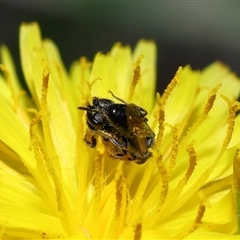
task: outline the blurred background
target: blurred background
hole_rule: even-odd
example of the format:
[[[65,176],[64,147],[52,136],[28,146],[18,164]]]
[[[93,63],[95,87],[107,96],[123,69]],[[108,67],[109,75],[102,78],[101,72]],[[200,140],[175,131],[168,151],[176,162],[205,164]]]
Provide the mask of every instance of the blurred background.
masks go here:
[[[10,49],[20,74],[18,39],[19,26],[21,22],[37,21],[40,25],[43,37],[51,38],[56,43],[60,50],[62,58],[68,69],[70,64],[81,56],[86,56],[91,62],[96,52],[101,51],[106,54],[115,42],[120,42],[134,47],[138,40],[142,38],[155,40],[158,47],[157,90],[162,92],[174,75],[178,67],[189,64],[195,69],[201,69],[214,61],[219,60],[228,65],[240,77],[240,2],[234,2],[164,1],[160,2],[142,1],[95,1],[59,2],[41,1],[37,2],[23,1],[14,2],[8,1],[0,3],[0,43],[6,44]]]

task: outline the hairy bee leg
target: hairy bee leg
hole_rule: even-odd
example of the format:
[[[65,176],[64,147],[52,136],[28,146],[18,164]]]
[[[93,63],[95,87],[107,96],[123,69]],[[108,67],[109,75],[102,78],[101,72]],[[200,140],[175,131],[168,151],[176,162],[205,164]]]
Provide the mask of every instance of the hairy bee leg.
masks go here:
[[[96,138],[92,131],[88,130],[87,131],[85,135],[84,140],[87,144],[89,147],[94,148],[96,145]]]
[[[124,155],[124,154],[121,148],[113,144],[112,143],[109,139],[103,138],[103,143],[110,154],[111,156],[116,157],[123,157]]]
[[[106,132],[104,131],[99,131],[98,133],[105,141],[109,141],[110,142],[114,145],[116,145],[116,147],[121,148],[127,150],[126,144],[121,138],[121,136],[116,136],[115,134]]]
[[[106,148],[110,155],[111,156],[115,158],[121,159],[123,160],[134,161],[135,159],[126,148],[124,151],[124,149],[114,144],[108,139],[103,139],[103,142]]]

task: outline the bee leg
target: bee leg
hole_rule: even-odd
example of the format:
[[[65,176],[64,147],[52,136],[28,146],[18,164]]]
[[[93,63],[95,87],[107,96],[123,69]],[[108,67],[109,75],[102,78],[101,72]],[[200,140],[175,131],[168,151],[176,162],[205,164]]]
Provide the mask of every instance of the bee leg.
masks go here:
[[[120,157],[124,156],[124,154],[121,148],[118,146],[114,144],[107,138],[103,138],[103,143],[111,156],[117,158],[122,158]]]
[[[134,163],[141,164],[145,163],[148,159],[148,158],[152,156],[152,154],[148,151],[147,140],[148,139],[142,138],[139,138],[135,139],[128,139],[128,151],[131,155],[132,156],[132,160],[136,162]],[[134,146],[136,146],[139,148],[134,148]]]
[[[94,148],[96,145],[96,138],[92,131],[88,130],[87,131],[85,135],[84,140],[89,147]]]
[[[103,142],[106,147],[106,148],[111,156],[115,158],[121,159],[124,160],[133,161],[136,159],[133,159],[133,158],[127,150],[126,148],[123,148],[115,144],[111,141],[108,139],[104,139],[103,137]]]

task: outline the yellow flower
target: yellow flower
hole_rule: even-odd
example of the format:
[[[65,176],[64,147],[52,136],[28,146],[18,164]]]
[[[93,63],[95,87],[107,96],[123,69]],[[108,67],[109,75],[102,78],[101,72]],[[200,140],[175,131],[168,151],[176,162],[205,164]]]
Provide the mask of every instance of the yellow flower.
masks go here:
[[[22,68],[29,92],[24,91],[18,79],[9,53],[6,47],[1,47],[1,57],[0,96],[1,100],[0,109],[0,220],[1,228],[0,235],[2,239],[25,238],[50,238],[137,239],[195,239],[199,238],[218,239],[239,239],[237,232],[237,212],[235,197],[239,194],[238,175],[234,174],[235,188],[233,186],[233,159],[235,158],[235,172],[239,172],[239,146],[240,116],[234,116],[240,105],[236,100],[240,92],[240,80],[220,63],[214,63],[202,71],[193,71],[189,66],[179,69],[162,96],[155,96],[155,72],[156,48],[154,42],[140,41],[132,54],[130,48],[116,44],[107,56],[98,52],[92,64],[82,57],[73,64],[69,72],[65,70],[56,47],[50,40],[41,40],[39,26],[35,23],[22,25],[20,29],[20,47]],[[85,112],[77,110],[77,106],[84,106],[95,96],[112,99],[109,90],[119,97],[129,102],[133,102],[148,111],[149,124],[156,134],[155,144],[152,150],[152,157],[145,163],[139,166],[135,163],[111,158],[100,141],[95,149],[89,148],[83,140],[87,127]]]

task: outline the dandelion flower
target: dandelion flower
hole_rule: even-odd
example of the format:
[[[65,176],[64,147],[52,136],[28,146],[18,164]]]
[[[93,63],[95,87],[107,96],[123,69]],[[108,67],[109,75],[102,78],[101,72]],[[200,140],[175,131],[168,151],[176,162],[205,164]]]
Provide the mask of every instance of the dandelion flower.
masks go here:
[[[235,199],[239,192],[238,171],[240,118],[236,114],[240,104],[236,101],[240,92],[240,81],[227,67],[218,62],[212,64],[202,71],[194,71],[188,66],[179,69],[162,96],[155,94],[155,77],[156,45],[149,41],[140,41],[132,53],[130,48],[116,44],[107,55],[97,53],[92,64],[83,57],[72,64],[70,71],[66,71],[60,58],[60,54],[52,41],[41,39],[39,27],[36,23],[22,25],[20,29],[20,51],[22,68],[29,93],[24,90],[18,80],[10,54],[6,47],[1,46],[0,107],[0,205],[1,209],[0,220],[1,228],[0,235],[2,239],[40,238],[125,239],[195,239],[199,238],[222,239],[239,239],[237,223],[237,205]],[[156,135],[152,155],[147,162],[141,165],[131,162],[111,158],[100,140],[95,149],[90,149],[83,140],[87,128],[85,112],[77,110],[77,106],[85,106],[94,96],[112,99],[109,90],[126,101],[135,103],[148,111],[149,124]]]

